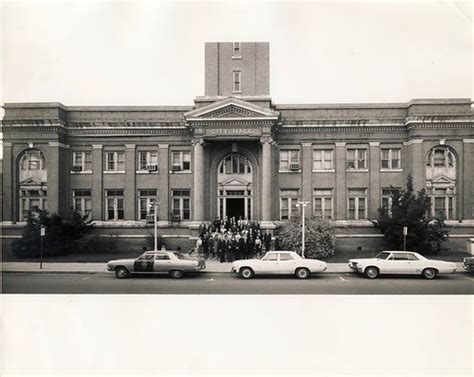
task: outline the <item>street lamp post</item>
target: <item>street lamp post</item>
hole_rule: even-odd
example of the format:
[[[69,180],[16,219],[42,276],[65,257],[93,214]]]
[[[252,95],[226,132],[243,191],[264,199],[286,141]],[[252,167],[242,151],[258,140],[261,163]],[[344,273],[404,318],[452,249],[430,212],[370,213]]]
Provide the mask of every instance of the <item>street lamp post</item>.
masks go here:
[[[307,201],[298,201],[296,205],[297,207],[301,207],[302,209],[302,252],[301,254],[302,258],[305,258],[305,207],[311,202]]]
[[[154,251],[158,251],[158,243],[157,224],[157,218],[158,206],[158,202],[156,201],[152,201],[154,202],[150,203],[150,207],[153,207],[153,212],[154,212],[153,216],[154,220]]]

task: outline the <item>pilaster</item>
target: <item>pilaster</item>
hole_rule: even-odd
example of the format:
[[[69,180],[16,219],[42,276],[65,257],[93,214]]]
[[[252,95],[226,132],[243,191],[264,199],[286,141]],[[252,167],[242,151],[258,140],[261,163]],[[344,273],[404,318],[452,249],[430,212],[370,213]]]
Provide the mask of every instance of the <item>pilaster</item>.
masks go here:
[[[158,144],[158,156],[159,170],[157,184],[158,200],[159,204],[158,211],[158,218],[161,223],[168,223],[169,217],[170,196],[169,185],[169,144]]]
[[[124,184],[125,189],[124,204],[125,205],[124,212],[124,216],[125,220],[136,220],[136,199],[137,195],[136,188],[136,148],[135,144],[125,144],[125,168],[126,178]]]
[[[305,212],[305,217],[309,218],[312,217],[313,212],[312,197],[312,164],[313,160],[312,155],[312,143],[302,143],[302,167],[301,165],[302,173],[302,195],[303,201],[307,201],[311,204],[306,207]]]
[[[194,159],[193,174],[193,221],[203,221],[204,219],[204,153],[204,141],[201,139],[194,139],[193,142],[193,155]]]
[[[13,190],[15,186],[13,171],[15,163],[12,157],[12,143],[3,143],[3,177],[2,188],[3,192],[2,215],[1,217],[2,221],[15,221],[16,217],[14,214],[14,199]]]
[[[459,218],[464,220],[465,219],[473,219],[474,217],[474,148],[474,139],[463,139],[463,160],[464,158],[463,185],[458,190],[464,189],[463,202],[461,208],[459,208]]]
[[[103,220],[103,200],[104,196],[103,187],[103,145],[92,145],[93,148],[92,153],[92,173],[93,177],[92,182],[92,220]]]
[[[272,137],[264,137],[260,140],[262,147],[262,198],[261,202],[262,214],[262,222],[269,222],[272,220],[271,216],[272,186],[271,188],[272,180],[272,170],[271,166],[272,150]]]
[[[374,219],[378,218],[378,209],[380,206],[380,197],[381,193],[380,180],[380,142],[369,142],[369,149],[370,147],[369,156],[370,156],[369,167],[370,180],[368,194],[369,199],[368,218]]]
[[[334,203],[336,203],[335,210],[336,211],[335,216],[336,220],[342,220],[346,219],[346,177],[346,146],[345,142],[335,142],[336,147],[335,158],[336,182]]]

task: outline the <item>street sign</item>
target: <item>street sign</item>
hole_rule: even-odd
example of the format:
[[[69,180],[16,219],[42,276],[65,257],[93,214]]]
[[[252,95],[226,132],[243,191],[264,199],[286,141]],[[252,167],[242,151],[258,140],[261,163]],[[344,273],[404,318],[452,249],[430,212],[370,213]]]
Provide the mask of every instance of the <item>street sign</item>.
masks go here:
[[[408,232],[408,227],[404,226],[403,229],[403,235],[406,236],[407,236]]]
[[[46,235],[46,228],[43,226],[41,226],[40,231],[40,236],[43,237]]]

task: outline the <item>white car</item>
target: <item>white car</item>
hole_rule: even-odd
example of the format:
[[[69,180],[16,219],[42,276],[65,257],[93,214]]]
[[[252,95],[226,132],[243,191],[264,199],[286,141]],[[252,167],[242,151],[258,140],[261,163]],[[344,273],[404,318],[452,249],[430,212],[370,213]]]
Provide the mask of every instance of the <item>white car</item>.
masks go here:
[[[249,279],[258,274],[294,274],[297,278],[302,279],[309,278],[311,273],[322,272],[327,269],[327,264],[322,261],[314,259],[304,259],[295,252],[291,251],[269,251],[260,259],[240,260],[233,262],[232,272],[238,274],[245,279]]]
[[[381,251],[375,258],[359,259],[349,259],[349,267],[363,274],[370,279],[374,279],[380,274],[408,274],[421,275],[428,279],[434,279],[439,273],[452,273],[456,271],[456,267],[455,263],[436,260],[431,260],[415,252],[401,251]]]

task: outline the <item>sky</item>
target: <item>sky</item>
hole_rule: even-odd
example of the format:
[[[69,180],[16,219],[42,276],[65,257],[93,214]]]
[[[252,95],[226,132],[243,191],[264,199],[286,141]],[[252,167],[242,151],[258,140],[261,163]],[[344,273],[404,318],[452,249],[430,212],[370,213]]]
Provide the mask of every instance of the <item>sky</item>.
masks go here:
[[[415,98],[468,98],[472,96],[472,3],[459,1],[386,2],[160,2],[4,2],[2,9],[2,102],[37,102],[56,101],[68,105],[192,105],[194,97],[204,95],[204,42],[209,41],[270,41],[270,93],[274,103],[332,103],[403,102]]]

